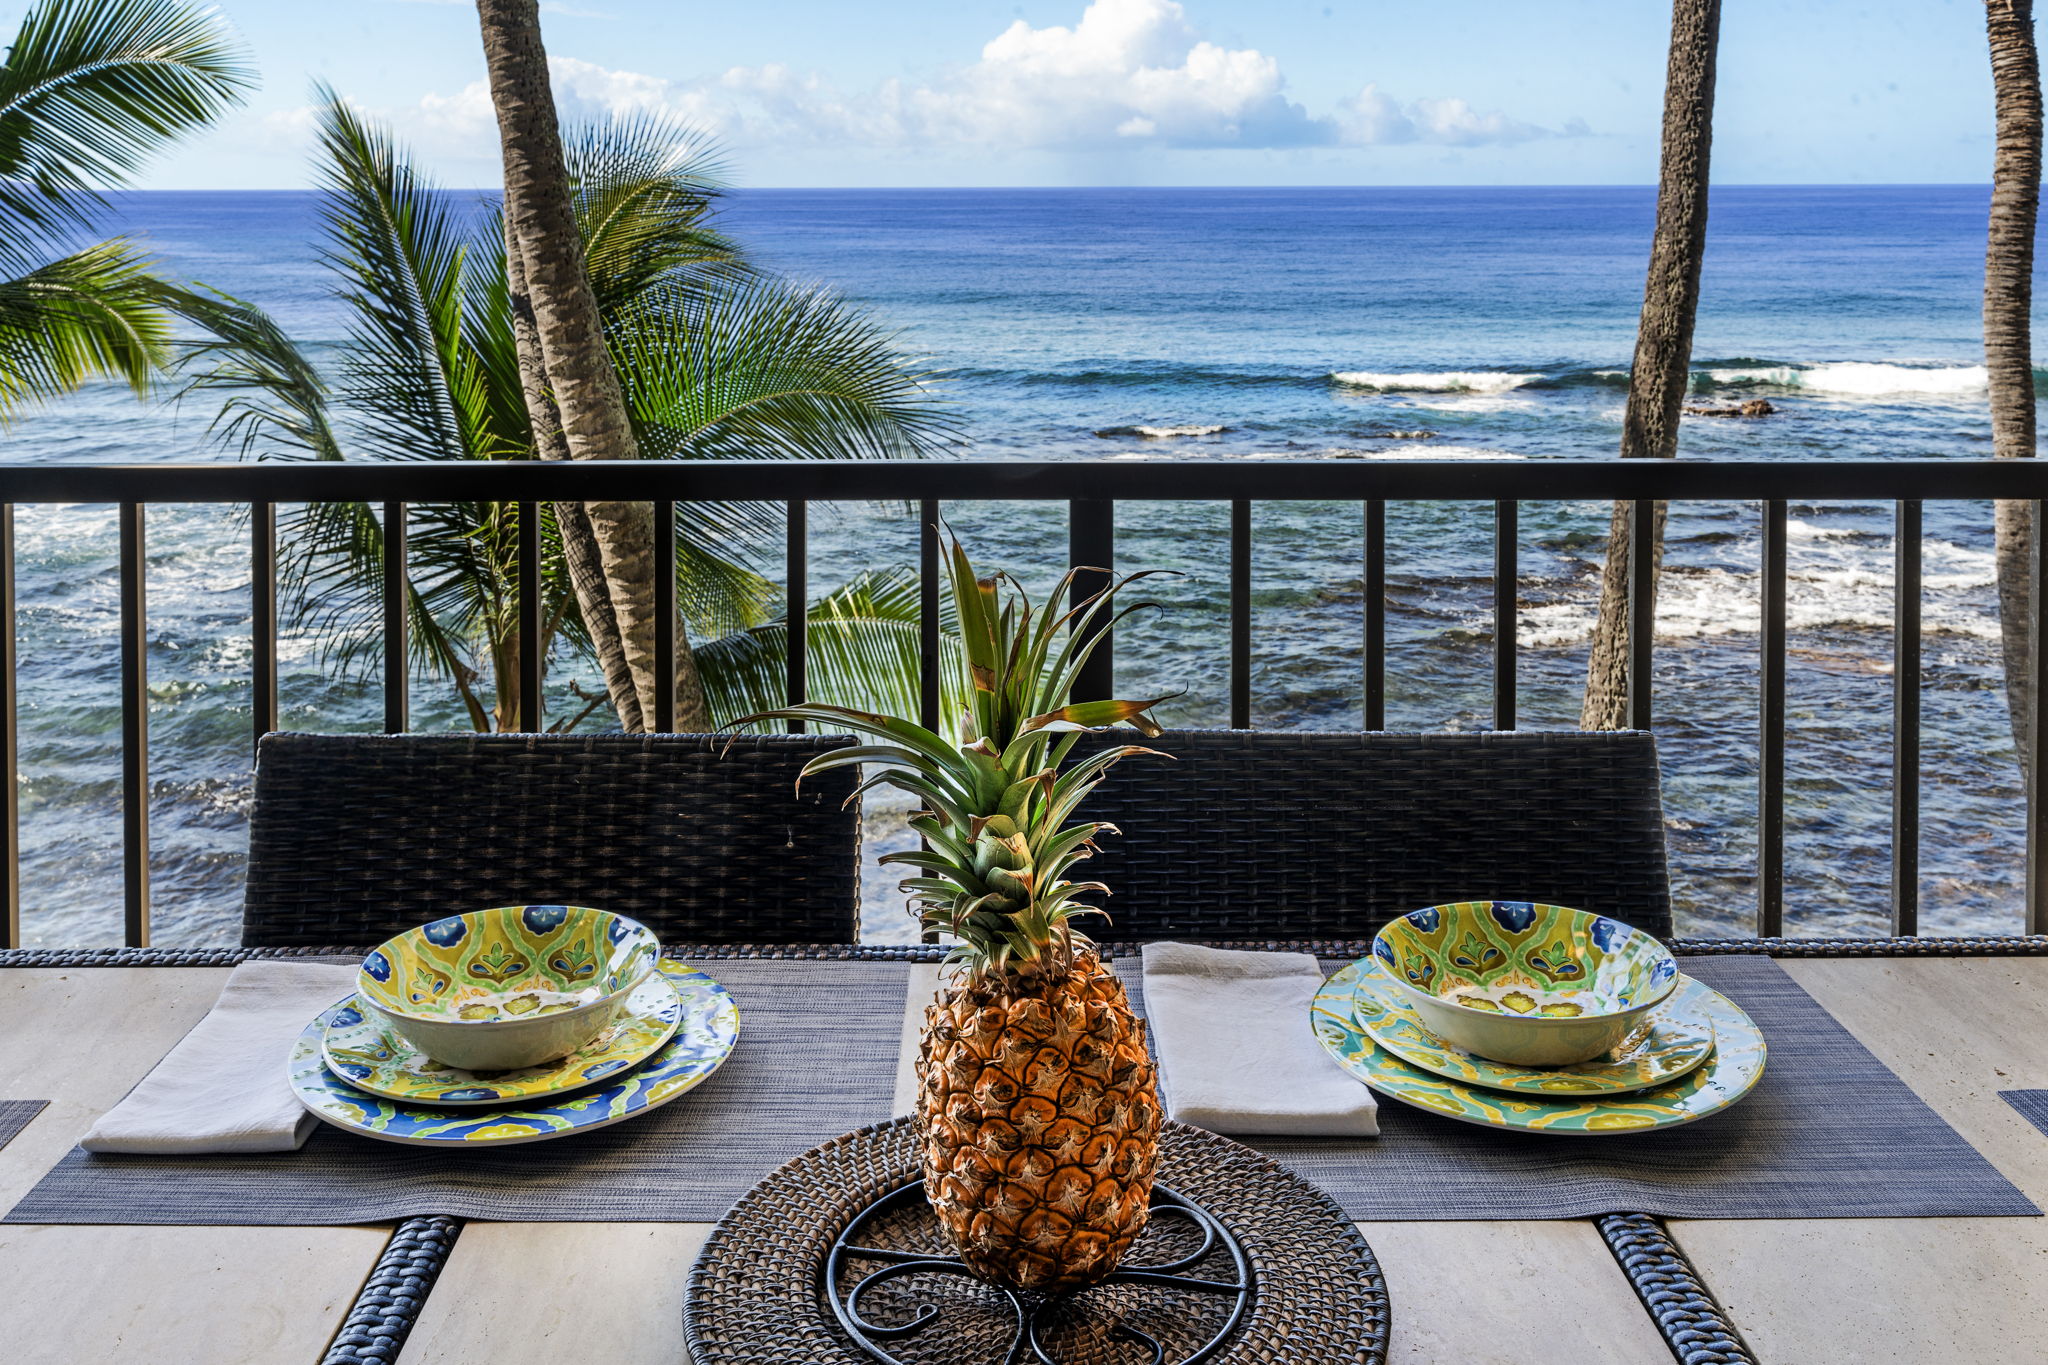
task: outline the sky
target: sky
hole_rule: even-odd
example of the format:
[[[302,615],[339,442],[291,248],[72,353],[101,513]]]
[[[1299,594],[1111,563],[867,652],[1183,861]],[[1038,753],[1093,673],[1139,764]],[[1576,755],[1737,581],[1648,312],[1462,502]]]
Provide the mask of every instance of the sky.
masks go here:
[[[719,139],[738,185],[760,187],[1091,185],[1653,184],[1670,10],[1661,0],[1329,0],[753,0],[739,5],[683,0],[548,0],[540,7],[559,102],[570,117],[656,112],[679,118]],[[1992,99],[1979,0],[1726,0],[1712,171],[1720,184],[1988,182]],[[444,186],[496,185],[496,138],[472,0],[221,0],[220,9],[252,48],[263,86],[247,106],[152,167],[143,189],[290,188],[306,186],[314,82],[325,81],[362,110],[387,120]],[[27,6],[0,0],[0,28],[11,34]]]

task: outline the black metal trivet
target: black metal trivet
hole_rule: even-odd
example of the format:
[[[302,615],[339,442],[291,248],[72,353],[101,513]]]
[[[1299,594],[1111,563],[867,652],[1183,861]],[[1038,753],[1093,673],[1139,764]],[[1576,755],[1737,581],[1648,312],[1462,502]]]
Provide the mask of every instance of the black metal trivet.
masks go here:
[[[1367,1243],[1327,1195],[1260,1154],[1220,1136],[1170,1122],[1162,1125],[1157,1175],[1187,1213],[1165,1204],[1127,1256],[1119,1280],[1053,1302],[1017,1301],[953,1268],[889,1274],[856,1294],[857,1335],[841,1321],[846,1297],[875,1272],[906,1263],[838,1250],[848,1245],[949,1263],[955,1254],[914,1184],[920,1173],[914,1126],[907,1118],[848,1133],[792,1160],[752,1189],[714,1229],[691,1270],[684,1309],[686,1344],[695,1365],[986,1365],[1165,1365],[1385,1365],[1388,1329],[1387,1289]]]
[[[883,1365],[919,1365],[968,1357],[1011,1365],[1062,1365],[1096,1358],[1111,1342],[1129,1342],[1149,1352],[1149,1365],[1194,1365],[1211,1357],[1229,1340],[1255,1294],[1254,1273],[1241,1245],[1223,1222],[1201,1205],[1165,1186],[1153,1187],[1150,1220],[1116,1272],[1095,1286],[1071,1294],[1037,1295],[1012,1291],[980,1280],[948,1246],[917,1179],[877,1198],[832,1241],[823,1278],[834,1314],[850,1338]]]

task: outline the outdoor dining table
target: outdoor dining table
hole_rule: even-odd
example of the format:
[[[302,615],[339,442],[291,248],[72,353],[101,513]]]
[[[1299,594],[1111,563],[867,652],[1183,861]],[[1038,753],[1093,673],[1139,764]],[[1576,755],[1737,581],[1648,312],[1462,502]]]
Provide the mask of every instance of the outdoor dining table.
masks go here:
[[[0,1225],[0,1338],[9,1362],[304,1362],[374,1360],[521,1365],[577,1358],[620,1364],[684,1361],[684,1282],[711,1224],[666,1222],[500,1222],[421,1219],[364,1226]],[[1369,1221],[1358,1224],[1384,1272],[1392,1305],[1390,1360],[1542,1365],[1749,1360],[1797,1365],[1837,1362],[2048,1359],[2048,1224],[2038,1218],[1950,1218],[1657,1220],[1610,1216],[1542,1221]],[[1779,958],[1783,969],[2030,1200],[2048,1204],[2048,1137],[1999,1092],[2048,1088],[2048,955],[1913,956],[1895,942],[1889,955]],[[0,953],[0,1137],[11,1127],[6,1101],[46,1101],[0,1150],[0,1209],[13,1207],[212,1005],[241,949],[212,952]],[[909,1059],[938,968],[930,961],[903,961],[908,981],[894,1107],[907,1114],[914,1088]],[[2041,954],[2043,940],[1983,940],[1983,948]]]

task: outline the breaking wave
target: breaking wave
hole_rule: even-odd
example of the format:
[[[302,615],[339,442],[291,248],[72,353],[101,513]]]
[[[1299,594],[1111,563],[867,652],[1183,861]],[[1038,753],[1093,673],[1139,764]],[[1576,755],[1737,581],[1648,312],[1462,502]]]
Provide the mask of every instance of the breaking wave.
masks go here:
[[[1436,392],[1503,393],[1546,378],[1543,374],[1488,371],[1461,371],[1390,373],[1362,371],[1341,371],[1330,374],[1331,381],[1344,386],[1386,392]]]
[[[1219,434],[1229,430],[1228,426],[1220,424],[1146,425],[1133,424],[1108,427],[1096,430],[1093,434],[1102,438],[1133,437],[1156,439],[1202,437]]]
[[[1789,388],[1820,394],[1855,396],[1919,395],[1973,395],[1985,391],[1988,381],[1985,366],[1931,366],[1868,362],[1837,362],[1811,365],[1768,365],[1709,368],[1701,373],[1715,385]]]

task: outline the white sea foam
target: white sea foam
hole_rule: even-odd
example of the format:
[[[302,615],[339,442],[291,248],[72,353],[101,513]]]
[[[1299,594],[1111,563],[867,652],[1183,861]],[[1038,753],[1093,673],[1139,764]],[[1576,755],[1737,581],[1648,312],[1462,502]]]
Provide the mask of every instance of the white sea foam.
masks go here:
[[[1788,542],[1805,543],[1842,540],[1856,537],[1858,533],[1854,527],[1838,527],[1820,526],[1795,517],[1787,517],[1786,525]]]
[[[1853,542],[1818,534],[1802,541],[1788,566],[1787,623],[1792,632],[1832,629],[1889,630],[1893,624],[1892,547],[1889,542]],[[1656,633],[1666,641],[1757,634],[1761,620],[1759,575],[1755,570],[1715,568],[1666,572],[1659,581]],[[1930,539],[1923,547],[1923,629],[1928,633],[1989,640],[1999,639],[1999,625],[1987,592],[1994,583],[1991,553]],[[1583,646],[1594,633],[1598,586],[1588,582],[1564,600],[1526,607],[1518,613],[1518,638],[1532,649]],[[1483,631],[1491,623],[1475,616],[1470,627]]]
[[[1221,433],[1229,429],[1223,424],[1143,425],[1135,424],[1101,429],[1094,433],[1099,437],[1134,436],[1151,439],[1202,437]]]
[[[1515,412],[1540,412],[1543,404],[1538,398],[1518,396],[1511,391],[1499,392],[1450,392],[1391,396],[1389,400],[1403,407],[1433,412],[1458,412],[1483,413],[1493,416]]]
[[[1812,393],[1852,396],[1931,395],[1965,396],[1982,393],[1988,384],[1985,366],[1935,366],[1866,362],[1838,362],[1822,364],[1724,368],[1711,369],[1705,372],[1714,383],[1728,385],[1748,384],[1801,389]]]
[[[1393,373],[1353,371],[1332,373],[1330,378],[1340,385],[1386,392],[1443,392],[1500,393],[1510,391],[1546,376],[1534,373],[1471,372],[1427,372]]]

